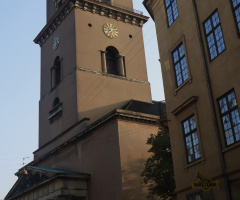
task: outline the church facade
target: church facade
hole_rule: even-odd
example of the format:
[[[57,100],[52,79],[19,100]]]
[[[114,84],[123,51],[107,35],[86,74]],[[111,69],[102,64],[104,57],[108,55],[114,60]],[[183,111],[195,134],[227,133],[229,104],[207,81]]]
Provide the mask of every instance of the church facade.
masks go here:
[[[18,180],[6,196],[5,200],[60,199],[104,200],[137,199],[146,199],[147,193],[147,187],[143,185],[140,175],[144,167],[144,163],[149,156],[148,149],[146,142],[150,134],[156,134],[159,129],[159,123],[165,124],[165,104],[161,102],[153,102],[151,98],[150,85],[147,78],[147,74],[142,36],[142,27],[148,19],[140,12],[133,9],[132,1],[126,0],[109,1],[105,0],[47,0],[47,22],[45,26],[33,41],[41,46],[41,82],[39,108],[39,147],[34,153],[34,160],[16,173]]]

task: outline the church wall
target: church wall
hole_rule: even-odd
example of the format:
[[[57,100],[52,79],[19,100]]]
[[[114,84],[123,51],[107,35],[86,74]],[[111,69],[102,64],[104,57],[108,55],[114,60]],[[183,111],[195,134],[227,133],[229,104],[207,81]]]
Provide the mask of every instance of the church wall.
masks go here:
[[[122,199],[133,200],[137,199],[141,200],[145,200],[148,193],[147,186],[142,183],[142,179],[140,175],[144,168],[144,164],[146,160],[151,156],[148,152],[151,146],[146,144],[148,137],[150,137],[150,134],[157,134],[159,127],[156,125],[151,125],[128,121],[122,120],[118,120],[119,138],[120,150],[121,162],[122,180],[122,184],[123,192]]]
[[[62,60],[62,68],[61,75],[62,79],[68,75],[76,66],[76,57],[75,52],[76,48],[75,41],[75,23],[74,12],[71,12],[63,21],[60,26],[57,27],[57,28],[45,43],[42,45],[41,50],[41,98],[50,92],[51,88],[51,74],[50,70],[54,63],[55,58],[58,56],[63,59]],[[56,35],[58,35],[60,39],[59,47],[54,51],[53,48],[53,41]]]
[[[46,15],[47,23],[54,14],[56,10],[55,5],[54,7],[54,2],[51,0],[46,0],[46,5],[47,11]]]
[[[77,122],[76,103],[76,87],[75,83],[76,79],[75,66],[76,66],[75,57],[75,41],[74,12],[71,12],[69,16],[62,22],[62,26],[59,26],[47,41],[43,45],[41,49],[41,99],[39,103],[39,145],[41,146],[58,135],[60,133],[67,129],[70,126]],[[62,58],[61,65],[61,81],[59,85],[51,91],[51,68],[54,64],[54,59],[58,56]],[[62,117],[56,120],[52,123],[48,120],[49,114],[53,107],[53,102],[57,96],[62,104]],[[59,35],[60,39],[59,46],[55,52],[53,49],[53,40],[56,35]]]
[[[78,144],[78,154],[81,161],[81,171],[91,173],[90,190],[90,199],[94,200],[101,199],[113,199],[120,200],[122,195],[121,172],[119,145],[118,128],[118,124],[116,120],[97,130],[93,135],[79,143]]]
[[[39,107],[39,124],[42,126],[39,126],[39,143],[40,147],[44,144],[50,140],[54,138],[67,129],[75,123],[77,122],[76,103],[76,99],[75,78],[75,73],[74,73],[66,79],[60,86],[53,91],[45,98],[40,102]],[[50,115],[49,111],[51,111],[53,107],[53,102],[56,97],[60,98],[59,99],[62,104],[62,113],[51,121],[48,118]],[[71,88],[73,89],[68,89]]]
[[[112,2],[117,4],[122,5],[128,8],[132,8],[131,9],[133,8],[132,0],[111,0]]]
[[[151,98],[150,87],[148,84],[144,84],[127,80],[122,80],[117,78],[106,76],[100,75],[102,74],[97,75],[89,72],[77,71],[77,84],[78,104],[78,118],[79,120],[85,117],[90,117],[90,123],[95,121],[106,114],[117,108],[121,108],[123,106],[132,99],[138,100],[151,103]]]
[[[90,186],[90,194],[92,200],[97,200],[100,196],[102,200],[103,199],[111,199],[120,200],[122,195],[122,189],[121,170],[119,144],[118,129],[118,125],[117,121],[114,121],[109,124],[101,128],[96,131],[90,136],[67,148],[40,164],[41,167],[58,168],[88,173],[92,174],[91,175]]]
[[[101,59],[101,54],[100,50],[105,50],[109,46],[113,46],[120,52],[118,53],[125,56],[126,72],[126,77],[130,78],[144,81],[148,81],[147,74],[146,65],[143,42],[142,37],[142,31],[140,27],[112,19],[108,17],[96,14],[78,9],[75,9],[76,16],[76,33],[77,31],[76,41],[77,67],[90,69],[96,71],[102,72]],[[114,39],[111,39],[106,36],[103,31],[103,25],[106,23],[110,23],[114,24],[118,28],[119,36]],[[91,27],[88,26],[89,22],[93,26]],[[132,38],[129,38],[129,35],[132,35]]]

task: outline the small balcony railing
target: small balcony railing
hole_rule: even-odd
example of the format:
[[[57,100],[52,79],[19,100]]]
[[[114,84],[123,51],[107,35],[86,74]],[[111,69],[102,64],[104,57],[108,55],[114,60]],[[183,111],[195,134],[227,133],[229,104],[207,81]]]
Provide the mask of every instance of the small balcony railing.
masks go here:
[[[132,9],[128,7],[118,4],[114,2],[112,2],[109,0],[93,0],[95,1],[110,5],[111,6],[112,6],[126,10],[134,13],[142,15],[144,13],[141,11],[139,11],[135,9]]]

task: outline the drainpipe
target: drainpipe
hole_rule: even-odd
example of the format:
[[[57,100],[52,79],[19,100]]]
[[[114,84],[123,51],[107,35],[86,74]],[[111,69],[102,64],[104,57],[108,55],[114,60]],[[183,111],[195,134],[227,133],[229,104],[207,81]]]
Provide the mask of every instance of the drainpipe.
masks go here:
[[[214,100],[210,80],[207,63],[206,56],[203,44],[203,38],[201,32],[199,18],[196,4],[196,0],[192,0],[193,4],[194,13],[196,22],[199,40],[203,62],[205,74],[207,85],[210,102],[211,107],[211,111],[213,116],[215,131],[217,139],[219,152],[220,156],[222,171],[224,177],[224,181],[227,193],[227,200],[231,200],[232,199],[231,196],[230,189],[227,177],[226,171],[225,160],[222,152],[222,148],[219,131],[219,127],[218,125],[216,111],[214,105]]]

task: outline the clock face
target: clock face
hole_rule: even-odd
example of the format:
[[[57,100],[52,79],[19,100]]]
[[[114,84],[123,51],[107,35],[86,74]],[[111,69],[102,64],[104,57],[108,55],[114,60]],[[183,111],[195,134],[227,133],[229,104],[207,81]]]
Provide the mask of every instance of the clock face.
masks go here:
[[[110,23],[107,23],[103,25],[103,30],[106,36],[112,39],[115,39],[119,34],[119,33],[116,26]]]
[[[60,42],[60,38],[59,35],[56,35],[53,40],[53,49],[54,51],[57,50],[58,47]]]

